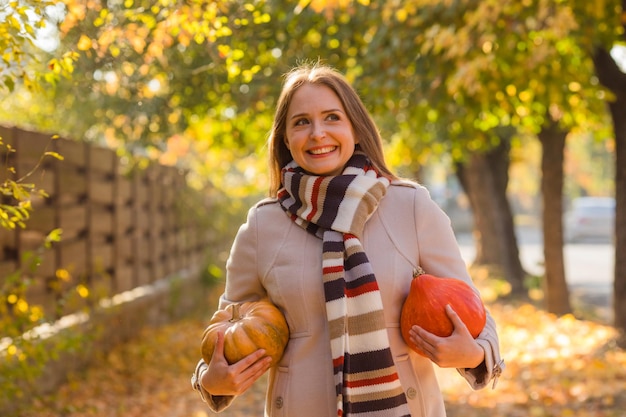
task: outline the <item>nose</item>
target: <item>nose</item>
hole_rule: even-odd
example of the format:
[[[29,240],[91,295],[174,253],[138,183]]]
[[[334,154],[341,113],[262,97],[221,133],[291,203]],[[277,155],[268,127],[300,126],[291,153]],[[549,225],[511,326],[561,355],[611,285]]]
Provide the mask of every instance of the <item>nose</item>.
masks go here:
[[[325,131],[323,128],[322,124],[317,122],[315,122],[311,124],[311,132],[310,137],[313,139],[320,139],[325,137]]]

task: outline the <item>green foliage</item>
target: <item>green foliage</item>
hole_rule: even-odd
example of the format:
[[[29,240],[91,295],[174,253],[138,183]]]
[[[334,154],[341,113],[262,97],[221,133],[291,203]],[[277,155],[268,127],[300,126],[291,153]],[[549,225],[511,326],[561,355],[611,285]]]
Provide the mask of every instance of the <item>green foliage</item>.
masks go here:
[[[3,1],[0,5],[0,51],[2,51],[0,63],[0,93],[13,91],[17,85],[23,85],[30,90],[40,89],[44,82],[54,83],[62,76],[66,76],[71,73],[73,66],[73,60],[76,56],[71,53],[66,54],[61,58],[53,58],[48,64],[48,69],[41,62],[41,52],[36,44],[44,37],[53,35],[55,26],[62,17],[59,6],[63,4],[61,0],[23,0],[19,1]]]
[[[50,339],[44,330],[52,326],[56,318],[45,315],[43,306],[31,303],[28,298],[29,291],[44,284],[33,278],[34,273],[42,260],[43,252],[61,240],[61,229],[53,229],[45,238],[38,250],[23,253],[17,268],[0,281],[0,366],[0,411],[9,409],[16,399],[37,395],[37,380],[41,375],[47,363],[58,358],[61,353],[78,349],[86,337],[74,331],[65,331],[62,336]],[[0,138],[0,154],[4,154],[3,166],[6,176],[0,184],[0,192],[3,197],[3,202],[0,206],[0,226],[4,231],[27,227],[27,222],[33,209],[31,203],[34,198],[46,198],[47,194],[44,190],[25,182],[38,168],[46,157],[62,160],[62,156],[55,152],[45,151],[37,165],[23,177],[15,180],[10,178],[17,172],[10,162],[16,150]],[[85,296],[84,289],[79,285],[72,291],[68,291],[66,297],[56,300],[59,307],[76,292],[78,297]],[[57,274],[60,280],[63,276],[57,270]]]
[[[38,395],[38,380],[49,362],[58,359],[63,352],[77,351],[89,337],[75,330],[63,330],[60,336],[49,338],[55,318],[45,316],[42,306],[30,303],[27,299],[29,289],[40,284],[31,277],[41,261],[42,252],[60,240],[60,230],[53,230],[46,238],[39,250],[25,253],[20,267],[4,278],[0,290],[0,332],[3,336],[0,340],[0,410],[10,410],[19,402],[15,399],[32,398]]]
[[[604,121],[606,92],[598,84],[590,57],[595,45],[612,45],[619,35],[619,1],[507,1],[500,2],[465,0],[450,2],[424,0],[371,2],[318,0],[294,2],[289,0],[163,1],[132,0],[115,2],[66,0],[67,15],[60,26],[62,45],[55,53],[61,56],[51,68],[63,68],[64,61],[72,79],[59,78],[52,97],[55,106],[41,106],[46,115],[34,121],[70,136],[100,142],[126,153],[164,159],[198,172],[212,171],[211,180],[229,190],[235,176],[239,185],[245,182],[248,156],[262,153],[282,75],[298,62],[322,60],[344,72],[364,98],[389,144],[390,159],[409,174],[431,160],[448,154],[451,161],[462,159],[469,151],[487,149],[506,136],[536,134],[549,120],[557,120],[565,130],[596,130]],[[171,144],[177,140],[187,144],[187,154],[172,154]],[[24,97],[23,108],[32,105],[33,97]]]
[[[104,2],[94,1],[87,5],[79,1],[68,1],[68,16],[63,26],[65,48],[77,50],[80,54],[72,80],[60,83],[55,99],[62,108],[75,110],[70,115],[71,135],[80,137],[88,131],[88,137],[113,141],[123,137],[128,149],[133,150],[151,147],[163,151],[163,138],[181,132],[193,121],[203,117],[214,120],[237,111],[232,95],[238,93],[238,86],[248,84],[264,63],[244,66],[241,62],[248,54],[245,44],[232,42],[233,32],[248,31],[251,25],[267,25],[270,17],[251,4],[242,7],[241,2],[229,1],[151,2],[147,1]]]
[[[202,283],[208,287],[212,287],[218,283],[222,283],[224,279],[224,270],[214,263],[209,263],[204,269],[201,274],[200,278]]]
[[[519,131],[536,133],[549,117],[562,122],[565,128],[584,125],[588,120],[597,120],[604,112],[604,105],[597,81],[593,84],[593,67],[589,53],[580,46],[580,30],[570,2],[483,2],[461,1],[444,8],[439,1],[416,1],[420,7],[414,19],[398,5],[394,10],[394,30],[414,34],[407,43],[413,42],[416,51],[413,55],[419,74],[430,82],[421,91],[432,114],[426,114],[428,120],[421,118],[420,123],[435,124],[437,135],[450,140],[453,148],[488,148],[498,129],[509,126]]]
[[[6,155],[2,165],[5,169],[5,178],[0,178],[0,195],[5,197],[0,204],[0,227],[11,230],[17,227],[25,228],[28,219],[32,210],[32,206],[31,202],[34,197],[46,198],[47,194],[45,190],[37,188],[34,184],[25,182],[35,171],[39,166],[45,157],[51,157],[56,159],[63,160],[62,156],[55,152],[47,151],[43,154],[40,161],[32,170],[22,177],[16,180],[9,178],[15,174],[16,170],[9,162],[11,154],[15,153],[15,149],[10,145],[5,143],[0,136],[0,154]]]

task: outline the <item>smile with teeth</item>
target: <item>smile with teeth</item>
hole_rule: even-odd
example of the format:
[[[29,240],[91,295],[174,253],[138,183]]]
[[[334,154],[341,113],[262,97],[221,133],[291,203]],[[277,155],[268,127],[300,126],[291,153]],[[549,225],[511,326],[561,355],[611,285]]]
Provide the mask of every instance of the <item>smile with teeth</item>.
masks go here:
[[[338,147],[335,146],[325,146],[327,147],[318,148],[309,150],[308,153],[315,155],[319,155],[332,152],[333,151]]]

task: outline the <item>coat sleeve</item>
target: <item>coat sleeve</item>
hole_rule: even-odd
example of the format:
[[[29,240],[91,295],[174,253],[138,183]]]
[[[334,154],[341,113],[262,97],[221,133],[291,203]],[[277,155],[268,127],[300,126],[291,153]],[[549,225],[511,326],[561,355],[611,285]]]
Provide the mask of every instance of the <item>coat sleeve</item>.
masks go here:
[[[257,205],[249,210],[247,220],[240,228],[234,240],[226,266],[226,280],[225,291],[219,299],[219,309],[223,309],[230,304],[237,302],[256,301],[265,297],[266,293],[259,279],[257,250],[258,246],[257,223]],[[197,391],[213,412],[221,412],[233,402],[235,396],[215,396],[206,391],[200,383],[203,374],[208,371],[208,365],[201,359],[197,365],[191,381],[193,389]]]
[[[438,276],[459,278],[466,282],[478,293],[470,277],[448,217],[431,198],[428,192],[424,187],[418,186],[414,204],[416,223],[416,231],[419,257],[418,261],[420,266],[429,273]],[[495,321],[487,310],[487,318],[485,327],[476,340],[485,352],[485,361],[475,369],[458,369],[459,373],[464,377],[473,389],[480,389],[485,387],[492,379],[494,386],[505,365],[500,356],[499,341]]]
[[[198,392],[201,398],[209,407],[214,412],[220,412],[227,408],[231,404],[234,399],[234,396],[216,396],[212,395],[202,387],[200,382],[204,373],[208,371],[208,365],[201,359],[198,363],[191,379],[191,384],[193,389]]]
[[[240,228],[236,236],[229,255],[226,265],[226,282],[224,294],[220,297],[219,308],[222,309],[228,305],[237,302],[257,301],[267,296],[266,291],[261,282],[260,278],[258,248],[259,250],[258,219],[263,207],[255,206],[249,210],[247,221]]]

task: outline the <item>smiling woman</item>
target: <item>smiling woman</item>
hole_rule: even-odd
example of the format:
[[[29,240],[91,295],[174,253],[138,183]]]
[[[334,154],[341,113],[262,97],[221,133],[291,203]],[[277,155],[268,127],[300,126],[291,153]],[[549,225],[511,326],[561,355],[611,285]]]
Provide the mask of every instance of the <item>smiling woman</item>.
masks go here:
[[[324,92],[330,103],[337,103],[326,110],[343,111],[342,123],[348,122],[351,127],[354,140],[368,157],[371,163],[381,175],[389,179],[397,178],[388,168],[384,158],[382,140],[375,122],[367,111],[356,91],[352,87],[342,76],[330,68],[322,66],[310,68],[305,66],[296,68],[289,73],[278,101],[269,143],[271,157],[270,162],[270,195],[275,196],[282,184],[281,171],[294,157],[287,145],[287,130],[289,126],[288,114],[298,114],[291,109],[295,96],[301,88],[306,87],[328,88],[333,96],[328,96],[328,91]],[[340,114],[329,115],[329,119],[339,119]],[[307,94],[300,94],[301,100]],[[308,123],[299,120],[299,124]]]
[[[339,174],[353,153],[358,140],[354,136],[352,127],[341,102],[335,93],[329,87],[306,84],[299,88],[294,95],[287,117],[287,125],[285,143],[295,161],[307,172],[317,175],[335,175]]]
[[[453,307],[445,312],[453,330],[449,336],[439,336],[407,320],[411,344],[419,348],[424,357],[409,348],[400,331],[401,306],[408,294],[414,270],[421,267],[433,274],[463,281],[479,296],[469,276],[448,218],[429,196],[427,189],[414,182],[400,179],[386,167],[379,131],[358,95],[342,75],[326,65],[302,66],[289,73],[278,101],[269,141],[271,182],[270,196],[250,209],[246,223],[239,230],[227,262],[226,286],[218,307],[222,310],[233,304],[267,299],[280,310],[288,324],[290,337],[280,360],[273,362],[262,348],[231,364],[225,358],[226,335],[217,333],[212,355],[198,362],[191,383],[213,411],[223,411],[269,369],[265,416],[384,415],[390,417],[445,417],[445,408],[432,363],[442,367],[456,368],[475,390],[496,380],[502,370],[495,322],[487,311],[485,328],[475,339]]]

